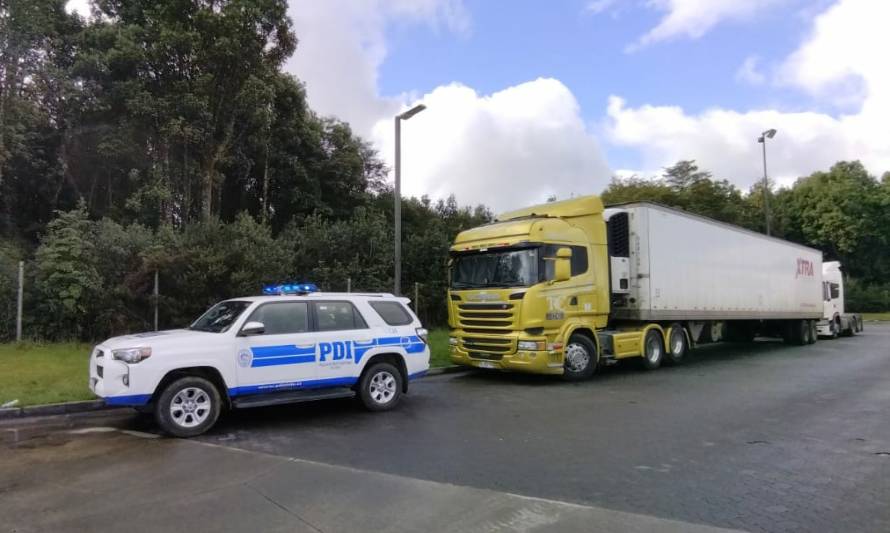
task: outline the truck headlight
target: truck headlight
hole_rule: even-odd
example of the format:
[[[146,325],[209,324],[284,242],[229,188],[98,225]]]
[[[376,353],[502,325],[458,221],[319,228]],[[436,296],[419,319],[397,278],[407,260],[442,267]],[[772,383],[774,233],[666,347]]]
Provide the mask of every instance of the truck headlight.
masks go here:
[[[152,352],[150,347],[141,347],[139,348],[132,348],[112,350],[112,354],[113,358],[130,364],[138,363],[147,358],[150,357]]]
[[[519,350],[532,351],[539,351],[543,349],[543,342],[537,341],[520,341],[517,343],[517,347]]]
[[[458,339],[455,337],[449,337],[449,345],[455,346],[458,345]]]

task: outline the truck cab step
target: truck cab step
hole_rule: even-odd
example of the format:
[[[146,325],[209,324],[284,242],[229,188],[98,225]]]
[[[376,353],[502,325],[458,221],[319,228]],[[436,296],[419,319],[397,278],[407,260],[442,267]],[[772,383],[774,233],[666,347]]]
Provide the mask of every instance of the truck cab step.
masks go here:
[[[311,389],[258,394],[248,395],[237,397],[232,400],[233,406],[237,408],[247,408],[285,404],[327,399],[348,398],[355,396],[355,391],[345,387],[338,387],[336,388]]]

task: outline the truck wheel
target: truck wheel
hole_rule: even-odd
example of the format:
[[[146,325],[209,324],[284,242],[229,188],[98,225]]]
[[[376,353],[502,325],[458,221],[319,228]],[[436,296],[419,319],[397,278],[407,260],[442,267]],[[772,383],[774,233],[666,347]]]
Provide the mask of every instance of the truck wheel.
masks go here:
[[[808,344],[809,331],[808,320],[796,320],[792,322],[792,343],[795,345],[802,346]]]
[[[650,329],[645,336],[643,346],[643,367],[648,370],[653,370],[659,368],[665,353],[663,338],[662,334],[656,329]]]
[[[359,396],[365,408],[371,411],[384,411],[392,409],[398,404],[403,387],[402,376],[398,369],[390,363],[381,362],[372,365],[364,371],[359,383]]]
[[[862,318],[857,316],[855,319],[857,327],[857,332],[862,332],[864,329],[864,324],[862,320]]]
[[[830,332],[830,338],[834,339],[838,338],[840,331],[840,325],[836,320],[832,320],[829,324]]]
[[[202,434],[212,427],[218,419],[221,409],[221,398],[216,386],[206,379],[196,376],[185,376],[170,383],[162,391],[155,405],[155,420],[166,433],[176,437],[192,437]]]
[[[855,317],[851,317],[849,323],[849,327],[847,331],[845,336],[853,337],[856,333],[856,321]]]
[[[808,339],[807,344],[814,344],[818,340],[818,336],[816,324],[816,320],[807,320],[809,333],[808,334]]]
[[[665,362],[672,364],[679,364],[684,358],[689,348],[688,338],[682,325],[678,323],[674,323],[670,327],[668,335],[668,344],[670,351],[665,354]]]
[[[570,337],[564,353],[564,366],[563,379],[566,381],[578,381],[589,379],[594,373],[599,363],[599,356],[596,344],[584,335],[575,334]]]

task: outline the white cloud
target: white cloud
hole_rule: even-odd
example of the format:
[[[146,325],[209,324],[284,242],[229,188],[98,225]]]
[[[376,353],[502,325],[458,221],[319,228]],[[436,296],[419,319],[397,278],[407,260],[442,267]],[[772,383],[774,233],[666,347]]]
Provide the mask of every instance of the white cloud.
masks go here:
[[[771,109],[743,111],[713,109],[690,115],[679,107],[643,105],[635,108],[627,106],[621,98],[613,97],[609,103],[606,126],[610,140],[619,145],[639,148],[645,169],[666,166],[680,159],[696,159],[703,167],[744,187],[750,186],[762,171],[760,146],[755,140],[762,130],[775,127],[780,132],[768,144],[770,175],[787,184],[799,176],[823,169],[842,159],[859,159],[876,175],[890,169],[890,99],[890,76],[882,55],[890,46],[890,35],[882,25],[890,16],[890,3],[861,0],[841,0],[816,18],[811,36],[783,63],[779,81],[828,99],[832,103],[847,103],[851,100],[850,87],[855,87],[856,112],[837,116],[815,112],[787,112]]]
[[[406,95],[383,96],[378,93],[378,70],[387,55],[385,32],[387,25],[397,22],[424,24],[437,31],[441,28],[460,33],[469,30],[469,18],[459,0],[290,0],[289,10],[299,42],[296,53],[285,67],[306,83],[308,99],[312,108],[323,115],[332,115],[350,123],[357,133],[367,136],[378,117],[395,114]]]
[[[759,58],[756,56],[748,56],[740,66],[736,72],[735,76],[736,80],[752,85],[762,85],[766,80],[766,76],[759,69]]]
[[[578,103],[567,87],[555,79],[537,79],[488,95],[480,95],[471,88],[458,84],[439,87],[421,99],[429,108],[402,125],[402,173],[403,193],[410,195],[428,194],[435,199],[454,193],[460,203],[485,203],[499,211],[545,200],[552,193],[564,198],[571,194],[598,192],[607,184],[610,174],[596,141],[587,129],[580,115]],[[379,121],[374,131],[374,138],[389,161],[393,150],[393,121],[388,117]]]
[[[598,14],[607,11],[614,6],[617,2],[617,0],[591,0],[585,7],[586,11],[594,14]]]
[[[459,83],[442,86],[419,98],[415,94],[381,95],[378,89],[378,71],[387,54],[385,28],[392,23],[423,24],[457,33],[468,32],[469,21],[461,3],[450,0],[353,1],[345,0],[324,1],[291,0],[290,11],[300,43],[288,69],[306,82],[309,104],[318,112],[348,121],[357,133],[371,139],[392,167],[393,139],[393,115],[422,99],[429,109],[403,124],[403,193],[443,198],[454,193],[461,203],[483,203],[500,210],[546,199],[548,193],[597,192],[608,182],[609,172],[594,137],[587,130],[574,96],[561,82],[551,79],[537,79],[484,96]]]
[[[651,8],[666,13],[657,25],[638,39],[628,50],[632,51],[650,44],[682,37],[697,39],[722,22],[745,20],[762,10],[786,0],[647,0],[646,5]]]

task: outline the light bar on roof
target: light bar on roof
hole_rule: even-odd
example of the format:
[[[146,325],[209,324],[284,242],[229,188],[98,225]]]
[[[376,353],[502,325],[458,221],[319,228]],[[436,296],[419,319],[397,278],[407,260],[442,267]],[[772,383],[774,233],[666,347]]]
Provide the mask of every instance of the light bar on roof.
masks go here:
[[[307,294],[320,291],[315,284],[309,283],[285,283],[283,284],[267,285],[263,287],[262,291],[264,295],[298,295]]]

